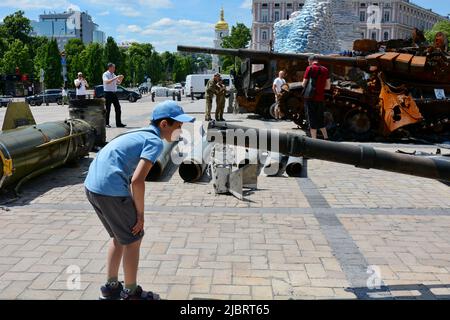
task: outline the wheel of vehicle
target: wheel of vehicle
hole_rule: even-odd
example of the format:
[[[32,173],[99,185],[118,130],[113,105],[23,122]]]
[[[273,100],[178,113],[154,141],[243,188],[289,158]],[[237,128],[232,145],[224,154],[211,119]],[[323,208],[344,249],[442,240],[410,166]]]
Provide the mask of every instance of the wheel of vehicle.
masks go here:
[[[37,106],[41,106],[42,104],[42,102],[37,102],[36,104]]]
[[[269,112],[270,116],[274,119],[276,119],[275,110],[276,106],[277,108],[277,104],[276,102],[272,104],[269,108]]]
[[[29,103],[30,106],[36,106],[36,102],[34,100],[30,100]]]
[[[354,109],[348,112],[345,117],[344,121],[347,128],[348,129],[354,133],[358,134],[362,134],[367,132],[370,130],[371,126],[371,121],[367,113],[362,110]]]
[[[62,105],[62,99],[57,99],[57,102],[56,100],[57,105]]]
[[[136,102],[136,98],[134,96],[130,95],[128,100],[130,100],[128,101],[132,103]]]

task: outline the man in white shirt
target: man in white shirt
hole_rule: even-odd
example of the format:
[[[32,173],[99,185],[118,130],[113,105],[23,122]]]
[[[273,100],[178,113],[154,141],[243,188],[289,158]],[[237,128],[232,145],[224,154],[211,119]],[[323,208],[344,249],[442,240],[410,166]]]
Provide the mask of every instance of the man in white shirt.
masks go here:
[[[74,80],[74,82],[76,89],[76,99],[82,100],[86,99],[87,91],[87,89],[89,86],[87,82],[82,73],[83,72],[78,72],[78,78]]]
[[[118,98],[116,94],[117,89],[117,85],[123,81],[124,77],[123,75],[116,76],[114,73],[115,71],[115,65],[112,63],[108,63],[108,70],[104,73],[102,77],[103,81],[103,85],[105,97],[106,103],[105,101],[106,109],[106,127],[110,128],[109,121],[111,108],[111,104],[114,104],[115,111],[116,127],[126,127],[126,125],[121,122],[121,107]]]
[[[282,86],[287,83],[286,82],[284,78],[285,77],[285,73],[284,71],[280,71],[278,77],[274,80],[272,88],[275,95],[275,100],[277,104],[274,111],[276,120],[277,119],[281,119],[281,115],[280,110],[278,103],[281,96]]]

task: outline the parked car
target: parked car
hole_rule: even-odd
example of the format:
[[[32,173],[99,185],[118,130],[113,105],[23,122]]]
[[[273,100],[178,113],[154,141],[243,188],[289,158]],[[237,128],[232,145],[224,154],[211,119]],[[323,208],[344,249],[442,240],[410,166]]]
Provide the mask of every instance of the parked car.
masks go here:
[[[38,106],[42,105],[45,100],[45,103],[57,103],[58,105],[62,105],[62,90],[60,89],[48,89],[41,93],[36,95],[30,96],[25,98],[25,100],[29,105],[34,106]]]
[[[8,104],[13,101],[13,97],[11,96],[0,96],[0,107],[7,107]]]
[[[141,94],[135,91],[129,90],[121,86],[117,86],[117,91],[116,93],[119,100],[127,100],[131,102],[135,102],[143,97],[142,96]],[[99,85],[94,87],[94,97],[97,98],[103,98],[104,96],[104,90],[103,85]]]

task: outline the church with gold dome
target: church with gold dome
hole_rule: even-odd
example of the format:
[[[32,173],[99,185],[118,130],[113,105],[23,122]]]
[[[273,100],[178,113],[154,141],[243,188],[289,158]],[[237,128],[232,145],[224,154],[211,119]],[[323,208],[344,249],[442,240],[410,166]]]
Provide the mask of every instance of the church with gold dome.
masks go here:
[[[229,36],[229,26],[224,17],[224,11],[223,7],[222,7],[220,15],[220,20],[216,23],[215,28],[215,34],[214,47],[217,48],[222,48],[222,42],[224,37]],[[213,72],[219,72],[221,71],[220,66],[219,56],[213,54],[212,59],[212,68]]]

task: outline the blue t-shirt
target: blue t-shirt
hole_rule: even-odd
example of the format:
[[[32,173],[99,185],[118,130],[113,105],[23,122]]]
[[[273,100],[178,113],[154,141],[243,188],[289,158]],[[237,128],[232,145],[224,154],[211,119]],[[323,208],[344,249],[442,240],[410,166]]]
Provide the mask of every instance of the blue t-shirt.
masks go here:
[[[160,130],[154,126],[151,126],[129,132],[112,140],[99,152],[91,164],[85,182],[85,187],[90,191],[101,195],[112,196],[130,196],[130,181],[140,159],[145,159],[155,163],[163,148],[163,143],[160,137]]]

